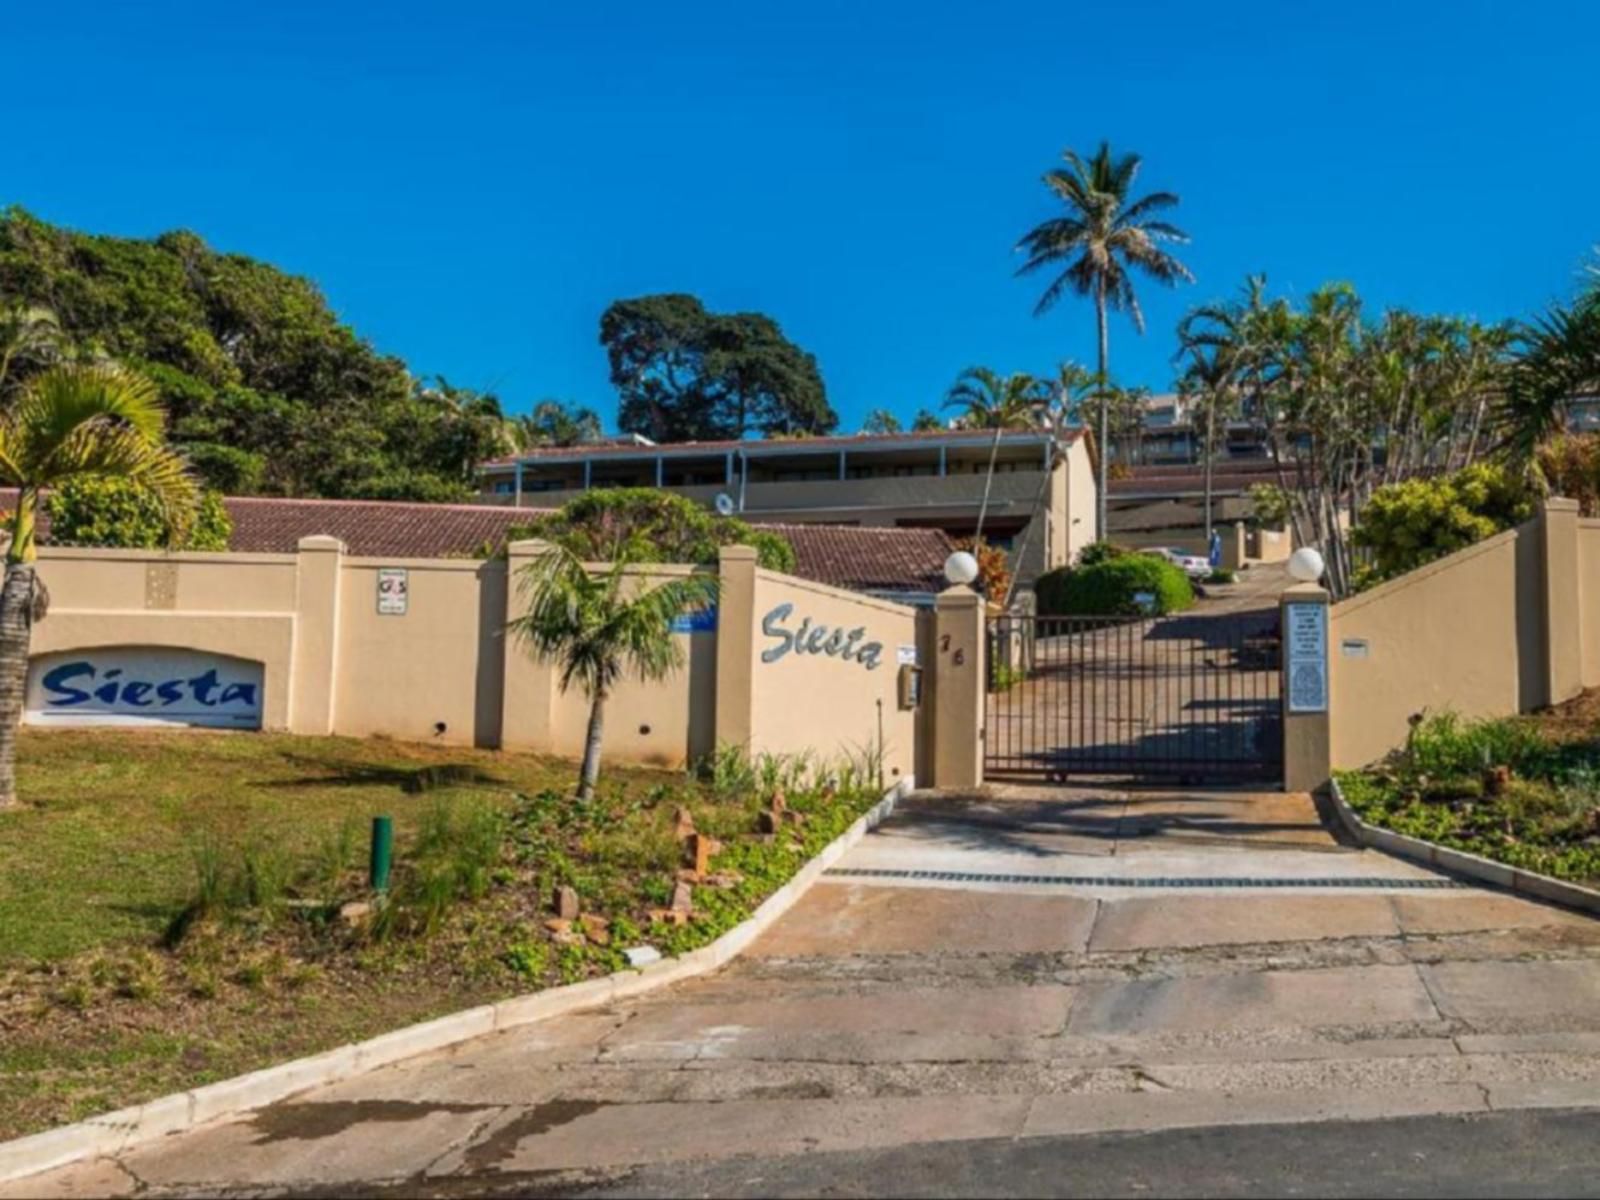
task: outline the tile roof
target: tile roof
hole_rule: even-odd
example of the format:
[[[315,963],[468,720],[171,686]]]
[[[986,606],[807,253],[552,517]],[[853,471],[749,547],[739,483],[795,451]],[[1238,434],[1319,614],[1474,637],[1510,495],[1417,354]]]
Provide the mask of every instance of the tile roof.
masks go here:
[[[1204,470],[1199,465],[1133,467],[1130,475],[1109,480],[1108,492],[1112,498],[1124,496],[1167,496],[1201,492],[1204,487]],[[1214,490],[1243,490],[1257,483],[1277,481],[1277,464],[1269,460],[1224,462],[1214,463],[1212,485]]]
[[[768,455],[815,450],[863,448],[892,449],[921,444],[986,444],[993,436],[993,430],[978,429],[962,430],[941,429],[890,434],[863,434],[786,439],[704,441],[647,445],[596,443],[575,446],[538,448],[482,462],[480,468],[512,466],[519,460],[527,462],[558,459],[582,459],[588,457],[652,457],[660,455],[716,454],[738,449]],[[1011,430],[1003,433],[1002,442],[1042,441],[1051,435],[1048,430]],[[1084,435],[1082,428],[1065,431],[1062,439],[1069,444]]]
[[[294,553],[301,537],[327,535],[341,539],[352,556],[385,558],[471,557],[487,544],[498,549],[512,526],[526,523],[545,510],[505,506],[352,500],[323,500],[228,496],[224,502],[235,524],[229,550],[258,553]],[[942,531],[918,528],[902,529],[790,524],[757,526],[781,532],[796,549],[798,577],[854,590],[926,591],[942,589],[942,568],[952,546]],[[15,489],[0,489],[0,507],[15,506]],[[40,512],[40,541],[49,542],[48,514]]]
[[[795,549],[797,561],[796,575],[822,583],[857,591],[912,591],[937,592],[948,586],[943,577],[943,565],[955,546],[942,530],[930,528],[890,528],[794,524],[768,524],[760,527],[780,532]]]
[[[485,543],[498,549],[512,525],[529,523],[541,510],[496,505],[438,504],[387,501],[290,499],[258,497],[229,497],[224,501],[235,524],[230,549],[243,552],[293,553],[300,538],[315,535],[332,535],[344,542],[350,555],[362,557],[457,557],[474,555]]]

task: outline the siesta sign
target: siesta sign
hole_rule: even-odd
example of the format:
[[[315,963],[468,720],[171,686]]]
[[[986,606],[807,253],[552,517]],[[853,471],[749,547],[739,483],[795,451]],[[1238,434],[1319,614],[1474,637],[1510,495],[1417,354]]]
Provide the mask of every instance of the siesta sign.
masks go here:
[[[857,662],[870,672],[878,668],[883,650],[882,643],[875,641],[864,641],[866,630],[864,626],[847,629],[815,623],[809,617],[803,618],[797,628],[791,630],[785,624],[793,614],[794,605],[785,601],[772,609],[763,617],[761,628],[764,635],[774,640],[760,655],[762,663],[773,663],[791,653],[830,656],[845,662]]]
[[[262,721],[263,666],[259,663],[189,650],[157,647],[117,647],[40,655],[30,665],[24,720],[31,724],[58,726],[87,725],[182,725],[229,728],[260,728]]]

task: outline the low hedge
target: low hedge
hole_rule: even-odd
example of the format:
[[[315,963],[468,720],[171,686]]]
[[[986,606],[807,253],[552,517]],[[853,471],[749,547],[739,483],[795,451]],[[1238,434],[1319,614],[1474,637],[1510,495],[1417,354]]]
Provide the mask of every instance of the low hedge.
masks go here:
[[[1195,598],[1190,582],[1180,568],[1152,555],[1130,554],[1105,559],[1078,568],[1058,568],[1039,577],[1035,586],[1039,612],[1044,615],[1138,615],[1143,612],[1162,614],[1181,611],[1193,605]],[[1138,593],[1149,593],[1153,598],[1151,609],[1143,609],[1134,598]]]

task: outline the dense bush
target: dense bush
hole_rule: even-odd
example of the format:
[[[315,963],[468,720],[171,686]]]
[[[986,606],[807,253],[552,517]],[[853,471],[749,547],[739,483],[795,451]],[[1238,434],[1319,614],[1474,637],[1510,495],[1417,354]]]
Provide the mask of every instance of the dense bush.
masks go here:
[[[1552,494],[1575,500],[1579,503],[1582,515],[1588,517],[1600,516],[1600,434],[1560,434],[1539,448],[1537,459],[1539,470]]]
[[[1040,613],[1050,615],[1137,615],[1144,611],[1159,614],[1181,611],[1194,604],[1194,592],[1185,574],[1172,564],[1151,555],[1122,554],[1083,566],[1057,569],[1041,576],[1035,585]],[[1153,596],[1153,606],[1146,610],[1134,598],[1141,592]]]
[[[1530,518],[1534,512],[1534,494],[1526,481],[1500,465],[1481,463],[1452,474],[1430,479],[1412,479],[1377,489],[1361,512],[1360,523],[1351,535],[1354,544],[1371,552],[1372,558],[1357,577],[1357,587],[1366,587],[1395,577],[1482,540]]]
[[[154,549],[161,548],[199,551],[225,551],[234,527],[219,492],[204,491],[187,537],[178,539],[155,495],[126,479],[85,477],[50,491],[44,502],[50,521],[51,545]]]
[[[962,538],[955,541],[956,548],[973,554],[978,564],[978,575],[976,586],[986,598],[996,603],[1003,603],[1011,591],[1012,573],[1007,552],[985,540],[980,543],[972,538]]]
[[[789,541],[772,531],[756,529],[740,519],[718,516],[681,496],[651,488],[594,489],[566,503],[561,509],[512,530],[509,539],[536,538],[559,543],[587,561],[671,562],[701,564],[716,563],[720,546],[742,544],[756,548],[759,565],[773,571],[792,572],[797,562]]]
[[[1091,543],[1080,552],[1077,562],[1078,567],[1087,567],[1126,555],[1130,552],[1109,542],[1104,540]]]

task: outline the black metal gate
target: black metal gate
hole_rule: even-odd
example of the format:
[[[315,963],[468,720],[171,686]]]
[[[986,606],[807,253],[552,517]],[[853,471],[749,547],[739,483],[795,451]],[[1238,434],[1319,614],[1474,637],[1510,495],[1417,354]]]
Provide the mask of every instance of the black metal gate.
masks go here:
[[[1166,777],[1189,783],[1237,781],[1277,782],[1281,777],[1280,645],[1277,608],[1234,613],[1121,618],[1041,617],[1008,614],[989,619],[984,769],[987,775],[1060,779],[1075,775]]]

